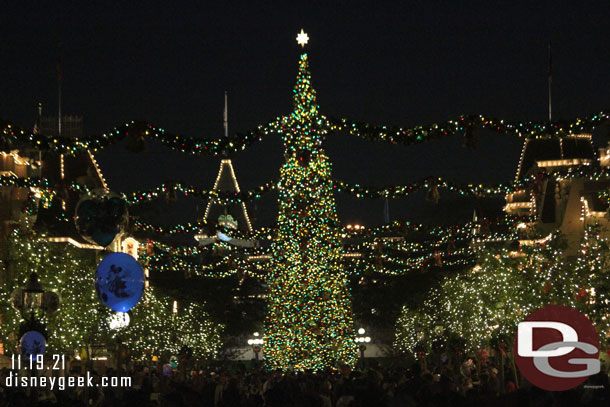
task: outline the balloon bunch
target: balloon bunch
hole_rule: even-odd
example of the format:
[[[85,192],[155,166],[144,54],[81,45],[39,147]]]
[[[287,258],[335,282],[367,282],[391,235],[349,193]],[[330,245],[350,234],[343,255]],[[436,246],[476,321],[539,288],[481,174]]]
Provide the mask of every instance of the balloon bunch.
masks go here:
[[[95,287],[98,298],[105,305],[116,312],[125,313],[133,308],[143,296],[145,279],[144,271],[135,258],[128,254],[119,252],[109,253],[99,264],[95,273]],[[128,224],[128,205],[125,199],[109,191],[105,190],[94,190],[80,200],[75,211],[75,221],[76,229],[83,238],[92,243],[107,247],[119,236],[123,234]]]
[[[116,236],[123,232],[127,226],[128,222],[128,207],[126,201],[115,194],[113,194],[106,190],[95,190],[80,200],[76,207],[75,219],[76,229],[82,237],[91,243],[106,247],[112,243]]]

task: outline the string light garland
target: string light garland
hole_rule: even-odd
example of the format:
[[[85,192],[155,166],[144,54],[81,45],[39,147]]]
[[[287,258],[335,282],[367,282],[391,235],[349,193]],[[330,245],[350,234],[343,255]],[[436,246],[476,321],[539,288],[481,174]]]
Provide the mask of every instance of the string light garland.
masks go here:
[[[9,175],[0,175],[0,186],[3,187],[31,188],[50,189],[50,184],[47,179],[42,179],[35,177],[20,177]]]
[[[410,184],[385,187],[369,187],[338,180],[332,180],[332,187],[335,191],[352,194],[359,198],[368,198],[391,199],[405,197],[424,188],[440,188],[463,195],[472,195],[482,197],[492,197],[523,190],[533,182],[553,178],[557,181],[572,178],[582,178],[590,180],[597,180],[610,178],[610,171],[604,167],[600,168],[589,165],[580,165],[567,168],[543,169],[512,183],[502,183],[489,185],[483,184],[467,184],[446,180],[441,177],[428,177]],[[203,189],[179,182],[166,182],[152,189],[120,194],[130,204],[157,199],[171,192],[179,192],[187,196],[202,199],[209,199],[213,198],[219,203],[225,205],[248,202],[261,198],[266,192],[277,188],[277,181],[271,181],[247,191],[242,191],[237,193]],[[48,180],[34,177],[26,178],[3,175],[0,179],[0,186],[35,187],[49,191],[53,189]],[[73,181],[67,188],[71,190],[87,193],[91,190],[86,186]]]
[[[472,138],[477,128],[487,129],[498,133],[521,138],[561,137],[586,132],[590,132],[596,127],[610,120],[610,111],[605,110],[598,113],[592,114],[582,118],[576,118],[571,120],[554,122],[508,121],[483,115],[463,115],[457,118],[428,125],[419,125],[407,128],[379,125],[352,121],[347,119],[328,118],[331,131],[346,131],[361,138],[372,141],[376,141],[407,145],[419,143],[463,132],[465,138]]]
[[[501,183],[492,185],[480,184],[465,184],[446,180],[440,177],[428,177],[410,184],[385,187],[367,187],[338,180],[334,181],[333,186],[337,192],[342,192],[354,195],[358,198],[392,199],[405,197],[422,189],[439,188],[463,195],[468,195],[480,197],[494,197],[525,190],[535,181],[539,182],[548,179],[562,180],[580,178],[592,181],[610,178],[610,172],[607,168],[588,165],[578,165],[570,167],[558,167],[554,169],[542,169],[522,178],[509,183]]]
[[[481,224],[474,222],[444,227],[433,227],[402,221],[396,221],[378,228],[362,228],[356,229],[345,227],[341,230],[341,238],[370,238],[374,240],[357,243],[344,243],[343,263],[349,265],[349,271],[351,275],[367,272],[369,263],[376,263],[376,272],[384,274],[402,275],[415,269],[437,255],[441,255],[445,265],[470,264],[469,257],[475,252],[459,246],[469,246],[474,243],[481,247],[488,243],[514,241],[517,237],[515,224],[533,220],[528,218],[507,216],[503,219],[486,222],[489,230],[484,233],[480,231]],[[174,246],[155,240],[149,239],[149,245],[154,253],[146,257],[152,267],[160,271],[185,272],[190,275],[217,278],[223,278],[242,272],[252,277],[261,278],[265,276],[269,267],[265,266],[252,266],[261,264],[255,260],[266,258],[270,252],[268,248],[241,248],[220,242],[204,247]],[[396,239],[397,234],[404,236],[417,231],[417,242]],[[271,239],[277,232],[273,230],[264,230],[266,238]],[[379,251],[385,253],[381,258],[383,265],[377,264],[376,255]],[[219,251],[226,251],[227,255],[217,256]],[[396,264],[408,265],[410,267],[396,267]],[[386,239],[387,235],[395,236],[391,239]],[[207,256],[211,261],[205,260],[202,256]]]
[[[598,194],[598,198],[605,202],[606,204],[610,204],[610,190],[603,190],[605,191],[600,191]]]
[[[333,181],[333,186],[337,192],[345,192],[360,198],[395,199],[405,197],[422,189],[441,188],[463,195],[472,195],[482,197],[488,197],[499,196],[514,191],[517,186],[525,185],[521,180],[512,184],[485,185],[481,184],[461,184],[445,180],[440,177],[436,178],[428,178],[406,185],[398,185],[386,187],[366,187],[337,180]]]
[[[151,233],[157,235],[175,235],[197,233],[206,233],[213,230],[212,235],[220,232],[235,239],[254,240],[273,240],[274,228],[260,228],[251,232],[237,230],[221,225],[215,221],[199,220],[195,222],[189,222],[172,226],[168,226],[154,225],[134,218],[132,223],[136,231]]]
[[[504,134],[521,138],[562,137],[589,132],[610,119],[610,112],[605,110],[580,118],[556,122],[508,121],[483,115],[462,115],[457,118],[428,125],[418,125],[408,128],[379,125],[321,116],[317,118],[319,129],[326,131],[347,131],[351,134],[368,140],[410,145],[463,132],[466,146],[476,144],[476,129],[481,128]],[[264,136],[281,131],[282,126],[281,117],[274,121],[243,134],[238,134],[229,138],[206,139],[181,136],[169,133],[165,129],[134,121],[115,127],[112,131],[95,136],[80,138],[52,137],[26,131],[10,123],[2,123],[1,145],[13,146],[19,143],[26,143],[40,150],[54,151],[60,154],[74,154],[87,151],[95,152],[126,137],[130,137],[142,140],[149,138],[159,141],[174,150],[189,154],[221,156],[243,150],[252,143],[261,140]]]
[[[153,200],[165,196],[170,193],[180,193],[185,196],[208,200],[213,198],[218,203],[222,205],[226,205],[249,202],[260,198],[267,192],[275,187],[276,181],[271,181],[251,190],[237,192],[237,193],[203,189],[179,182],[173,183],[163,183],[158,187],[148,190],[142,191],[138,191],[128,194],[121,194],[129,204],[136,204],[145,201]]]
[[[182,136],[167,132],[165,129],[140,122],[133,121],[116,127],[112,131],[91,137],[71,138],[55,136],[47,136],[26,131],[10,123],[4,125],[2,131],[2,137],[10,140],[12,145],[19,143],[29,145],[39,150],[55,152],[59,154],[72,155],[88,151],[96,152],[127,137],[142,139],[149,138],[158,141],[176,151],[194,155],[203,155],[222,156],[243,150],[254,142],[259,141],[266,135],[274,131],[270,125],[260,125],[255,129],[243,134],[237,134],[229,138],[223,137],[215,139],[207,138],[194,138]]]
[[[350,275],[358,275],[372,271],[376,273],[397,276],[406,275],[415,270],[426,268],[429,263],[440,261],[443,267],[448,268],[472,263],[472,256],[476,253],[476,249],[470,247],[474,237],[469,234],[460,239],[456,237],[455,244],[464,246],[451,249],[447,247],[447,236],[442,236],[439,241],[423,242],[401,242],[384,240],[345,246],[342,261]],[[256,260],[268,257],[269,250],[260,248],[252,250],[240,249],[220,242],[207,247],[176,247],[152,241],[148,244],[155,248],[155,254],[142,254],[142,260],[150,269],[168,272],[177,272],[209,278],[223,278],[238,274],[255,278],[266,278],[270,266]],[[502,236],[494,235],[477,238],[476,243],[482,247],[488,242],[509,241],[515,236]],[[370,266],[374,266],[374,271]]]

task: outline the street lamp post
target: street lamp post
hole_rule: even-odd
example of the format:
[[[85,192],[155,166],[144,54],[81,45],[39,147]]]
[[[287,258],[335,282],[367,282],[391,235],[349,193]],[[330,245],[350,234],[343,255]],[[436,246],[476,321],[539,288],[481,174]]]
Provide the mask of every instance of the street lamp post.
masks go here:
[[[247,343],[252,347],[254,355],[254,358],[257,362],[259,359],[259,354],[262,349],[263,342],[263,338],[259,338],[259,334],[258,332],[254,332],[253,334],[253,338],[248,339]]]
[[[24,314],[29,312],[32,318],[34,317],[34,314],[37,309],[42,309],[42,303],[44,291],[38,280],[38,275],[34,272],[30,274],[25,286],[22,290],[22,311]]]
[[[355,339],[356,342],[360,344],[359,346],[361,361],[362,370],[363,369],[365,368],[365,358],[364,353],[367,348],[365,344],[366,343],[370,343],[371,339],[369,336],[365,336],[366,332],[366,330],[362,327],[358,329],[358,335]]]
[[[31,330],[41,331],[40,333],[46,338],[46,328],[42,322],[36,320],[36,312],[39,310],[43,311],[43,296],[45,292],[39,282],[37,274],[33,271],[30,275],[25,285],[21,290],[20,310],[25,320],[23,325],[20,330],[22,335]],[[37,400],[36,387],[32,386],[30,389],[30,397],[31,405],[37,405]],[[37,372],[30,368],[30,378],[37,374]]]

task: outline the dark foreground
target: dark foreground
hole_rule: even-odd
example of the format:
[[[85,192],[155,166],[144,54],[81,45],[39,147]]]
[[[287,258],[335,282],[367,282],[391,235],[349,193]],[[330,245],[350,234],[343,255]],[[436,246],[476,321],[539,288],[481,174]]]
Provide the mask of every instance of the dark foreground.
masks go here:
[[[502,387],[495,370],[490,370],[472,378],[466,378],[459,375],[422,373],[416,367],[409,370],[399,369],[389,370],[373,367],[360,371],[337,373],[292,373],[268,372],[261,370],[226,370],[221,369],[192,371],[188,373],[174,371],[171,376],[163,375],[162,370],[143,367],[137,367],[127,372],[107,371],[106,376],[129,376],[133,379],[131,387],[125,388],[68,388],[62,391],[39,389],[33,394],[22,388],[6,388],[4,379],[9,371],[2,371],[2,385],[0,389],[0,406],[129,406],[144,407],[148,406],[277,407],[370,407],[451,406],[517,406],[521,407],[540,406],[610,406],[610,387],[607,374],[601,373],[591,378],[583,385],[567,392],[545,392],[523,382],[519,388],[510,380]],[[94,382],[99,383],[100,377],[94,373]]]

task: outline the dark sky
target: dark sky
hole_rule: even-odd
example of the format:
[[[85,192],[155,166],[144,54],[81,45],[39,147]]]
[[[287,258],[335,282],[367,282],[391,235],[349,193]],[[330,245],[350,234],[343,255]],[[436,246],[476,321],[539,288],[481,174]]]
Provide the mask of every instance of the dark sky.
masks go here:
[[[61,42],[63,81],[63,113],[84,116],[86,134],[100,133],[128,120],[145,120],[176,133],[197,137],[219,137],[222,133],[223,90],[229,91],[230,132],[248,130],[289,111],[300,49],[294,38],[302,27],[312,39],[306,49],[310,56],[314,84],[322,113],[362,121],[408,126],[444,120],[461,114],[480,113],[511,119],[545,120],[547,112],[547,43],[553,41],[553,105],[555,118],[567,118],[607,108],[610,94],[610,6],[608,2],[489,2],[386,2],[338,1],[323,7],[324,2],[153,2],[54,2],[39,4],[23,2],[0,3],[0,116],[30,129],[34,123],[37,101],[43,101],[46,114],[57,112],[56,62],[58,57],[57,44]],[[337,177],[362,184],[381,185],[403,183],[431,175],[472,182],[501,182],[513,179],[522,143],[504,136],[482,133],[480,147],[474,151],[461,149],[459,137],[408,147],[371,143],[345,135],[331,135],[326,145]],[[218,158],[180,155],[160,146],[149,145],[146,153],[134,155],[118,144],[99,154],[99,161],[112,189],[126,192],[156,185],[171,178],[211,187],[217,172]],[[473,208],[499,209],[499,200],[464,199],[443,192],[438,206],[425,201],[422,194],[391,202],[392,218],[404,218],[426,223],[460,221],[470,216]],[[283,160],[281,141],[275,135],[233,158],[242,189],[254,187],[276,177]],[[337,196],[341,220],[377,224],[383,221],[382,202]],[[258,202],[258,225],[270,223],[275,218],[275,192]],[[191,202],[176,212],[174,220],[190,220],[200,216]]]

